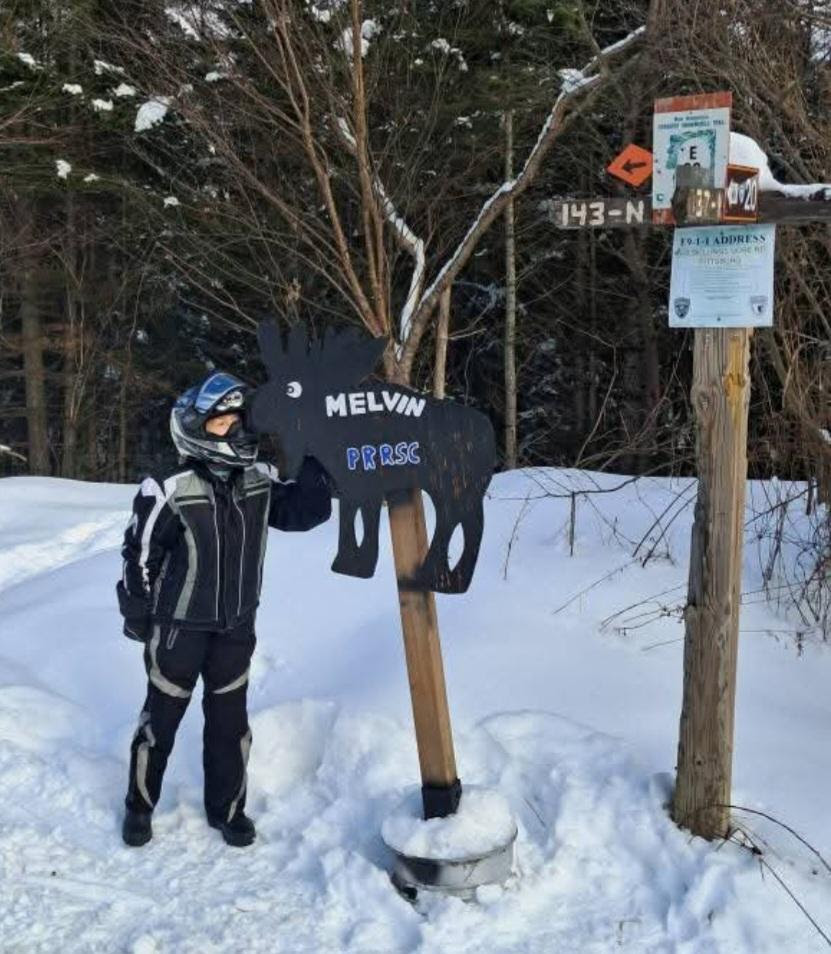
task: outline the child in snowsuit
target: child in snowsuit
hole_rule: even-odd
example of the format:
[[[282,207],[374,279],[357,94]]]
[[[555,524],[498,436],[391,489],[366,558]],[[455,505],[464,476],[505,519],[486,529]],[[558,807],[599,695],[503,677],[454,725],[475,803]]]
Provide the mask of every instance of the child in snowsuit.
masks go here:
[[[125,635],[144,642],[144,662],[148,677],[147,694],[132,743],[123,839],[130,846],[144,845],[152,836],[151,818],[178,727],[200,674],[203,680],[204,735],[203,739],[204,801],[208,824],[220,830],[227,843],[241,847],[254,841],[255,827],[245,814],[246,768],[252,738],[247,716],[246,695],[250,661],[255,645],[254,620],[259,599],[268,527],[294,531],[307,530],[329,519],[332,502],[326,473],[314,458],[306,458],[295,482],[280,482],[273,467],[257,462],[257,438],[245,428],[244,415],[248,386],[233,376],[219,371],[178,398],[171,415],[171,432],[182,465],[164,478],[146,477],[137,494],[123,544],[123,576],[116,586]]]

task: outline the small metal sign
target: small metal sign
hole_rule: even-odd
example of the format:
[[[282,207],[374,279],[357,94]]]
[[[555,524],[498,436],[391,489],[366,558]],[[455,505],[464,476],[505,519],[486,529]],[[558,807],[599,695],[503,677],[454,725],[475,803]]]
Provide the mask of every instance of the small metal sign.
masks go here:
[[[630,185],[637,187],[644,183],[652,174],[653,160],[652,153],[634,144],[629,144],[607,167],[607,172]]]
[[[669,327],[740,327],[771,326],[773,322],[773,290],[775,225],[750,225],[746,226],[723,226],[675,229],[674,235],[669,308]]]
[[[678,209],[674,203],[675,217],[679,225],[696,224],[716,224],[722,220],[724,201],[724,190],[708,187],[695,187],[684,191],[684,199],[683,208]]]
[[[754,222],[758,220],[759,198],[759,172],[758,168],[732,164],[728,164],[724,204],[722,219],[726,222]]]
[[[729,148],[730,114],[732,102],[732,92],[715,93],[659,99],[655,101],[653,131],[653,222],[664,224],[672,224],[672,199],[677,187],[683,187],[724,188]]]

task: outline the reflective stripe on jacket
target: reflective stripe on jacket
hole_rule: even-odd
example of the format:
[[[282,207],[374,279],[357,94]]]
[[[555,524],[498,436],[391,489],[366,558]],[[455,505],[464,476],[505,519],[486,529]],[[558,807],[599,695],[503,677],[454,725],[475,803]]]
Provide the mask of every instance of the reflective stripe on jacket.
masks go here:
[[[312,459],[306,458],[296,481],[279,482],[274,468],[261,463],[234,471],[226,482],[215,476],[202,463],[190,462],[165,479],[145,478],[135,498],[122,549],[123,575],[117,587],[121,612],[125,619],[148,619],[207,629],[230,629],[252,616],[259,602],[268,526],[290,531],[308,530],[330,518],[331,498],[324,470]]]

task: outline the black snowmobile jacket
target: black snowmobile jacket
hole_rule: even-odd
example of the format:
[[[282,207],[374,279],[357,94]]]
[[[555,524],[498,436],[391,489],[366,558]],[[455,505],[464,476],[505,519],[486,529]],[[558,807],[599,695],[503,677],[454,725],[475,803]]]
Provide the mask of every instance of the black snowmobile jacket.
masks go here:
[[[331,497],[325,470],[312,458],[306,458],[295,481],[278,481],[275,468],[262,463],[234,470],[225,482],[200,462],[189,460],[167,478],[146,477],[134,500],[132,517],[126,529],[123,547],[123,576],[116,586],[120,611],[125,620],[124,635],[144,640],[153,623],[170,623],[194,629],[228,630],[253,620],[259,600],[268,526],[287,531],[306,531],[327,520],[331,513]]]

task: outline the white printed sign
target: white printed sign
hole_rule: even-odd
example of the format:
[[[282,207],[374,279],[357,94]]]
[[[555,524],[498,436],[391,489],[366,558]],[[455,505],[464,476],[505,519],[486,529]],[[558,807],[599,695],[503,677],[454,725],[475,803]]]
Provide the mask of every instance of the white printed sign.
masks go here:
[[[722,226],[676,229],[674,235],[669,305],[669,327],[738,327],[771,326],[773,322],[773,292],[775,225],[747,225],[743,226]]]
[[[653,125],[653,214],[660,218],[662,212],[670,209],[679,168],[686,167],[696,173],[695,185],[716,188],[724,188],[728,161],[731,95],[726,93],[684,97],[678,97],[656,101]]]

